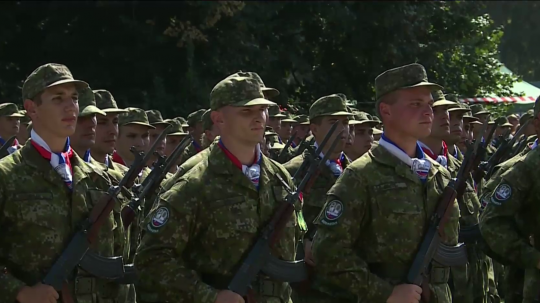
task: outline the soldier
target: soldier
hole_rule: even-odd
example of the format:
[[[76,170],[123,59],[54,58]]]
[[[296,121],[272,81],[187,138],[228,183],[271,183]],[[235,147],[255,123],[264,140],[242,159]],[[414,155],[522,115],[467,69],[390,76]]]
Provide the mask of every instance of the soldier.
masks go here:
[[[472,116],[470,112],[470,108],[467,104],[463,103],[459,103],[461,107],[469,110],[463,114],[463,125],[462,132],[460,136],[460,140],[456,144],[456,145],[460,152],[458,155],[465,153],[467,151],[467,147],[466,143],[472,143],[474,138],[473,132],[473,128],[479,124],[481,128],[482,123],[478,121],[478,118]],[[453,116],[451,112],[450,119],[451,117],[451,126],[452,124],[452,118]],[[457,158],[461,161],[463,159]]]
[[[189,133],[192,138],[192,144],[186,148],[181,158],[180,164],[186,161],[193,156],[203,150],[200,141],[202,137],[203,131],[202,121],[201,120],[202,116],[206,110],[204,109],[200,109],[188,115],[187,124],[188,122],[189,128],[188,126]]]
[[[523,132],[522,136],[516,142],[512,150],[512,155],[516,155],[520,153],[526,149],[531,144],[536,141],[537,138],[534,121],[537,121],[537,118],[530,123],[528,124]],[[519,125],[524,125],[526,122],[534,117],[534,110],[530,110],[523,114],[519,120]]]
[[[509,123],[507,118],[505,117],[500,117],[495,120],[496,123],[498,123],[497,128],[495,131],[493,143],[494,147],[499,147],[502,141],[500,140],[508,138],[510,135],[512,124]]]
[[[149,130],[155,128],[155,127],[149,124],[148,118],[144,110],[138,108],[128,107],[124,113],[119,114],[119,136],[115,151],[112,157],[113,161],[121,164],[127,167],[129,167],[135,159],[133,153],[129,150],[132,146],[138,151],[146,151],[150,145]]]
[[[417,141],[430,135],[433,116],[431,91],[442,88],[428,81],[425,69],[418,63],[387,70],[375,79],[377,112],[386,127],[379,144],[362,157],[351,164],[328,193],[327,202],[317,220],[318,230],[313,242],[313,252],[318,272],[323,274],[334,284],[355,294],[360,302],[419,302],[422,290],[419,286],[403,283],[431,217],[437,206],[440,195],[451,177],[447,170],[424,154]],[[452,302],[448,284],[448,268],[432,260],[429,280],[432,302]],[[451,245],[457,245],[458,233],[459,207],[455,201],[450,206],[450,214],[442,242]]]
[[[182,129],[182,131],[187,133],[189,125],[188,124],[186,119],[182,117],[175,117],[177,118],[172,119],[177,121],[180,122]]]
[[[19,132],[20,126],[20,119],[24,116],[20,114],[16,104],[12,103],[4,103],[0,105],[0,144],[4,145],[6,141],[13,136],[17,136]],[[7,148],[10,154],[16,151],[20,147],[17,139],[15,139],[11,147]]]
[[[20,144],[24,145],[24,144],[28,139],[30,134],[27,130],[28,127],[31,122],[30,117],[26,114],[26,110],[19,110],[19,114],[21,114],[19,131],[17,134],[17,140]]]
[[[218,135],[219,137],[219,130],[214,124],[211,119],[211,110],[209,109],[203,114],[202,119],[203,129],[204,133],[203,134],[202,145],[204,149],[208,147],[215,140]]]
[[[371,120],[365,112],[356,111],[358,112],[354,112],[354,120],[350,120],[349,124],[353,126],[354,132],[354,138],[353,143],[345,148],[345,154],[353,161],[359,158],[371,149],[374,140],[373,135],[373,129],[378,123],[377,121]]]
[[[220,142],[211,151],[208,157],[186,174],[168,191],[163,194],[147,220],[146,231],[136,257],[136,265],[140,273],[140,287],[154,291],[156,295],[152,301],[190,302],[243,303],[243,297],[226,289],[229,281],[260,231],[287,195],[276,174],[280,175],[290,188],[295,186],[286,170],[280,165],[261,154],[259,143],[264,133],[267,106],[275,104],[263,98],[262,90],[253,79],[242,77],[224,79],[215,86],[210,95],[211,114],[213,122],[219,127],[221,134]],[[291,302],[289,297],[290,291],[288,284],[259,276],[252,289],[256,301],[264,303]],[[294,260],[295,248],[296,216],[292,216],[277,242],[273,254],[283,260]]]
[[[110,180],[104,172],[84,162],[70,147],[69,138],[75,131],[79,109],[77,101],[78,91],[89,87],[85,82],[75,80],[66,66],[58,64],[45,64],[33,71],[23,84],[22,93],[25,108],[33,123],[31,138],[20,151],[0,160],[0,178],[2,186],[0,190],[0,241],[1,245],[0,256],[0,302],[39,303],[57,302],[59,295],[53,287],[40,283],[66,247],[83,220],[87,218],[93,206],[103,193],[102,189],[110,187]],[[77,302],[116,302],[121,287],[112,282],[94,277],[81,269],[76,269],[67,291],[62,293],[63,298],[70,296]],[[122,224],[119,214],[119,208],[114,207],[114,213],[107,217],[98,237],[99,245],[95,245],[96,253],[104,257],[124,256],[125,243]]]
[[[480,120],[477,120],[483,124],[489,122],[488,118],[490,113],[480,104],[474,104],[470,106],[470,107],[472,114],[472,116],[477,118]],[[476,127],[473,129],[474,133],[474,138],[478,138],[482,137],[483,138],[489,132],[486,128],[486,133],[479,136],[479,133],[482,129],[482,127]]]
[[[183,131],[183,129],[182,125],[180,121],[175,119],[165,119],[167,120],[163,120],[168,123],[172,126],[167,136],[166,144],[165,153],[166,156],[170,156],[179,143],[187,136],[189,135],[188,133]]]
[[[291,117],[293,116],[289,113],[287,113],[286,115],[285,113],[285,118],[281,120],[281,128],[279,134],[280,137],[283,143],[287,142],[292,134],[293,126],[299,123]]]
[[[282,121],[286,116],[282,113],[281,112],[279,107],[277,106],[272,106],[268,108],[268,113],[269,119],[268,117],[267,125],[271,127],[278,135],[281,133]],[[282,138],[277,137],[279,138],[279,142],[281,143],[283,142]]]
[[[519,121],[518,117],[514,114],[512,114],[507,116],[507,119],[510,124],[512,124],[511,131],[511,135],[513,135],[516,131],[519,125]]]
[[[159,136],[169,124],[163,119],[160,111],[156,110],[147,110],[146,113],[148,118],[149,124],[155,128],[149,130],[150,139],[148,147],[149,148],[154,144],[156,140]],[[157,147],[155,151],[161,156],[165,155],[166,141],[166,137],[159,142]],[[148,167],[152,167],[152,165],[157,159],[156,157],[152,157],[152,158],[147,165]]]
[[[298,123],[293,126],[293,131],[291,132],[296,133],[296,137],[293,142],[291,146],[293,149],[297,148],[301,141],[303,140],[310,135],[309,121],[309,117],[305,115],[299,115],[294,118],[294,120],[298,122]]]
[[[94,94],[90,88],[86,88],[86,89],[79,91],[79,111],[76,130],[72,136],[70,136],[71,145],[73,149],[85,162],[90,163],[91,159],[91,148],[95,143],[96,137],[97,115],[106,116],[106,113],[100,110],[96,105]]]
[[[445,97],[446,99],[455,103],[455,106],[453,106],[448,109],[450,126],[449,133],[444,139],[449,153],[451,155],[460,162],[462,162],[464,158],[463,151],[458,146],[458,145],[462,139],[462,135],[468,133],[464,131],[465,123],[464,116],[471,111],[465,104],[458,102],[456,95],[446,95]],[[471,138],[466,138],[471,142],[472,142]]]

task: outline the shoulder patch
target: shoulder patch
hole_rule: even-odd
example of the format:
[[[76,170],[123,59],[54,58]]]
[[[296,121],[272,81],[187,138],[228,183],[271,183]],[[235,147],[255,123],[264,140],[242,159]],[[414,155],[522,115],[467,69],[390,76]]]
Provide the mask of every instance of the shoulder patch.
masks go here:
[[[147,225],[147,231],[153,233],[157,233],[161,227],[163,227],[168,221],[170,214],[170,210],[166,207],[159,207],[154,213]]]
[[[328,226],[332,226],[337,225],[337,220],[342,216],[344,209],[343,203],[341,201],[337,200],[333,200],[329,202],[326,205],[325,209],[323,211],[323,218],[321,221],[322,224]]]
[[[508,200],[512,195],[512,189],[510,185],[506,183],[502,183],[497,186],[497,187],[493,192],[491,196],[491,203],[492,203],[499,206],[504,202]]]

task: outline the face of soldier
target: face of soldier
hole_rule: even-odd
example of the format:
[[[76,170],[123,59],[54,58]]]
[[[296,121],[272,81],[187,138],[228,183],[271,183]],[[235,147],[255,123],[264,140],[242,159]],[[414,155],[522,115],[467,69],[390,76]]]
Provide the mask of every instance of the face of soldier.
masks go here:
[[[512,124],[511,131],[513,133],[516,131],[519,125],[519,121],[515,116],[511,116],[507,118],[510,124]]]
[[[146,148],[150,148],[156,141],[159,136],[167,126],[168,125],[161,124],[157,124],[159,125],[154,125],[155,129],[150,129],[149,132],[149,138],[150,138],[148,147]],[[158,144],[155,151],[159,153],[160,155],[164,155],[166,146],[166,137],[164,137]]]
[[[450,133],[450,119],[448,110],[448,106],[437,106],[433,108],[433,122],[430,136],[435,138],[442,139],[447,138]]]
[[[165,154],[167,157],[171,155],[172,154],[174,150],[178,145],[187,135],[174,135],[170,136],[167,136],[166,141]],[[179,157],[178,162],[182,161],[181,160]]]
[[[298,141],[300,141],[307,137],[310,131],[309,125],[304,125],[298,124],[294,126],[292,131],[293,133],[296,132],[296,136]]]
[[[259,105],[255,106],[236,107],[230,106],[224,107],[218,111],[213,111],[211,114],[214,125],[218,127],[220,134],[225,137],[226,136],[232,139],[236,143],[246,146],[254,146],[259,143],[264,135],[267,115],[266,114],[267,106]]]
[[[389,104],[387,103],[381,103],[379,109],[382,116],[383,123],[385,124],[385,129],[390,129],[403,137],[408,137],[416,140],[420,138],[424,138],[430,135],[433,122],[433,112],[432,108],[433,100],[430,89],[425,87],[413,87],[415,88],[403,89],[394,92],[394,102]]]
[[[349,116],[323,116],[321,120],[320,125],[313,123],[311,125],[311,130],[318,144],[323,140],[330,130],[334,123],[339,123],[336,129],[328,141],[323,152],[331,146],[335,138],[339,136],[339,139],[332,153],[333,154],[338,154],[344,151],[347,140],[349,136]]]
[[[369,151],[371,147],[374,140],[373,135],[373,129],[370,124],[366,125],[359,124],[354,126],[355,130],[355,137],[353,147],[354,153],[359,156],[364,154]]]
[[[120,127],[118,140],[117,144],[116,149],[120,156],[125,160],[130,161],[134,161],[134,155],[129,151],[132,146],[138,151],[145,151],[148,149],[150,140],[149,137],[149,128],[145,126],[141,125],[132,124],[128,124]]]
[[[499,137],[500,136],[504,136],[508,134],[511,128],[510,126],[498,126],[495,132],[495,138]]]
[[[474,136],[475,138],[480,137],[480,133],[482,131],[483,127],[483,125],[478,124],[473,127]],[[478,115],[474,117],[478,118],[480,123],[484,124],[488,122],[488,114],[481,114],[483,115]],[[489,125],[486,129],[486,133],[482,134],[481,136],[484,136],[488,134],[489,132],[490,127]]]
[[[97,118],[96,134],[94,146],[92,148],[92,152],[96,151],[96,153],[101,155],[110,154],[114,152],[116,144],[118,137],[118,128],[119,114],[109,113],[106,116],[98,115]]]
[[[4,116],[0,117],[0,130],[1,138],[2,136],[6,140],[15,135],[17,135],[20,129],[20,118],[16,117],[11,117]]]
[[[77,123],[77,117],[79,113],[78,96],[78,92],[76,86],[72,83],[67,83],[48,88],[43,91],[40,96],[40,102],[35,102],[31,100],[25,100],[24,105],[25,109],[33,122],[33,128],[42,130],[59,138],[66,138],[72,135],[75,131]]]
[[[465,122],[464,121],[463,126],[458,143],[455,143],[462,152],[466,152],[466,144],[467,142],[471,143],[472,141],[472,124]]]
[[[281,118],[271,117],[269,117],[267,121],[268,126],[272,127],[274,131],[275,132],[279,134],[282,125]]]
[[[96,115],[91,115],[87,116],[78,118],[77,125],[75,132],[70,138],[72,144],[74,149],[80,153],[90,148],[95,144],[97,120]]]
[[[445,140],[447,144],[455,144],[461,140],[461,137],[463,133],[463,118],[464,112],[460,111],[455,111],[450,113],[450,131],[449,136]]]
[[[188,127],[189,133],[197,140],[199,140],[201,137],[204,131],[202,130],[204,129],[202,123],[203,122],[197,122],[194,127]]]
[[[283,141],[287,141],[290,137],[292,133],[293,125],[293,123],[289,122],[281,122],[281,127],[279,131],[279,134],[281,138]]]

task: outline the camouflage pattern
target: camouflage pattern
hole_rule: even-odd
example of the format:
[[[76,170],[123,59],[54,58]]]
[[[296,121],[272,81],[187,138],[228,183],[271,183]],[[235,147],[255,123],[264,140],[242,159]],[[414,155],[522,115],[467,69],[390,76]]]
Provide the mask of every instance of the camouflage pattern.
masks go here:
[[[432,107],[443,106],[455,106],[458,104],[457,103],[446,99],[445,96],[441,90],[437,90],[433,92],[432,91],[432,95],[434,102],[432,106]]]
[[[96,104],[96,106],[104,112],[107,113],[124,113],[127,111],[123,109],[119,109],[115,100],[111,93],[109,91],[100,89],[102,90],[95,90],[93,91]]]
[[[149,128],[155,128],[154,126],[150,125],[147,115],[144,110],[137,108],[131,107],[125,108],[125,112],[120,114],[119,117],[119,121],[118,125],[121,126],[132,124],[146,126]]]
[[[318,272],[338,288],[348,290],[358,297],[358,302],[386,302],[395,285],[402,284],[424,235],[425,230],[437,206],[445,185],[450,181],[451,176],[445,168],[428,158],[431,163],[431,167],[424,185],[411,169],[379,144],[361,157],[350,164],[328,193],[326,205],[316,221],[318,229],[314,239],[312,248]],[[449,269],[433,261],[430,275],[431,301],[439,303],[451,303],[451,296],[448,285]],[[456,245],[458,241],[459,220],[460,212],[458,204],[455,202],[450,205],[450,214],[444,231],[445,237],[440,240],[447,245]],[[341,204],[341,212],[335,213],[339,208]],[[328,214],[337,214],[336,218]]]
[[[108,175],[100,169],[85,162],[75,154],[71,160],[73,171],[73,191],[69,190],[59,175],[51,166],[48,160],[44,159],[32,145],[30,139],[22,149],[0,161],[0,178],[2,186],[0,190],[0,256],[0,282],[0,302],[14,302],[18,291],[24,285],[34,285],[42,280],[47,272],[63,251],[82,221],[86,219],[92,208],[109,187],[111,183]],[[113,302],[121,295],[125,287],[108,281],[94,278],[79,268],[77,272],[77,288],[72,284],[72,294],[78,303]],[[119,256],[128,257],[129,250],[120,215],[121,203],[116,203],[110,216],[106,218],[98,237],[96,252],[105,257]],[[90,289],[93,284],[95,289]]]
[[[336,94],[331,95],[322,97],[317,100],[310,106],[309,113],[309,118],[312,122],[314,118],[322,116],[348,116],[352,118],[353,114],[347,111],[346,100],[342,98]]]
[[[298,122],[301,125],[308,125],[310,124],[309,117],[306,115],[299,115],[295,117],[294,116],[294,120]]]
[[[373,127],[379,124],[379,122],[371,119],[368,114],[362,111],[354,111],[353,114],[354,114],[353,118],[349,121],[349,125],[357,125],[368,124],[372,126],[370,127]]]
[[[540,291],[538,287],[540,284],[540,271],[536,268],[528,268],[524,270],[522,298],[523,298],[522,303],[537,303],[540,299]],[[512,302],[507,302],[510,303]]]
[[[27,124],[31,123],[31,119],[27,114],[26,110],[19,110],[19,114],[22,116],[20,120],[21,125],[29,125]]]
[[[96,105],[94,94],[90,87],[80,89],[79,94],[79,98],[78,102],[79,106],[79,117],[85,117],[95,115],[97,114],[105,116],[106,114],[105,112],[99,109]]]
[[[152,125],[164,125],[166,126],[170,124],[164,120],[162,116],[160,111],[156,110],[147,110],[145,112],[148,118],[149,124]]]
[[[268,116],[271,118],[285,118],[286,116],[287,115],[283,114],[278,106],[270,106],[268,109]]]
[[[230,77],[219,82],[212,90],[210,94],[210,106],[212,110],[217,110],[225,106],[233,106],[238,107],[245,106],[266,105],[270,106],[277,105],[273,102],[265,99],[263,92],[257,82],[251,78],[241,77]]]
[[[213,122],[211,118],[211,110],[206,110],[208,111],[205,111],[201,119],[203,126],[203,130],[211,130],[213,125]]]
[[[23,85],[22,90],[22,99],[24,100],[33,98],[42,92],[47,88],[58,85],[68,83],[74,83],[79,91],[88,87],[88,83],[74,79],[69,69],[64,65],[52,63],[48,63],[37,68],[28,76]]]
[[[279,174],[292,189],[294,185],[290,176],[282,166],[263,156],[261,162],[260,190],[258,191],[244,174],[227,157],[220,148],[213,148],[205,159],[189,171],[168,191],[162,195],[145,222],[146,231],[138,250],[135,264],[139,272],[140,278],[138,288],[155,293],[151,301],[190,302],[214,302],[220,289],[226,289],[228,284],[238,265],[278,206],[283,203],[287,193],[275,175]],[[287,283],[277,282],[261,277],[259,282],[253,283],[253,289],[257,302],[266,303],[290,303],[290,288]],[[294,213],[276,244],[272,250],[272,254],[280,259],[293,261],[295,256],[297,219]]]
[[[4,104],[0,104],[0,116],[9,117],[17,117],[21,118],[24,117],[24,114],[21,114],[16,104],[12,103],[2,103]]]
[[[290,113],[286,113],[285,115],[286,117],[280,121],[287,123],[296,123],[294,124],[298,123],[294,118],[292,114]]]
[[[182,123],[179,120],[175,119],[165,119],[167,120],[163,120],[172,126],[171,127],[167,136],[185,136],[189,134],[183,131]]]
[[[189,114],[187,118],[187,122],[188,126],[193,127],[199,122],[201,122],[202,117],[206,110],[207,109],[200,109],[196,111]]]
[[[440,85],[429,82],[425,68],[419,64],[415,63],[387,70],[375,78],[376,99],[379,100],[382,96],[400,89],[424,86],[431,88],[434,90],[440,90],[444,89]]]
[[[503,116],[504,117],[498,117],[495,121],[495,123],[498,123],[498,127],[510,127],[514,126],[510,123],[509,124],[508,118]]]
[[[512,154],[516,155],[520,154],[524,152],[526,153],[531,150],[530,149],[531,147],[537,139],[538,138],[537,135],[531,135],[526,138],[526,141],[525,146],[523,146],[519,151],[518,149],[521,138],[518,140],[517,141],[512,148]]]
[[[265,96],[266,97],[270,97],[270,98],[278,96],[280,93],[277,89],[268,87],[266,87],[262,79],[257,73],[253,72],[245,72],[239,71],[239,72],[229,76],[227,77],[245,77],[254,79],[259,85]]]
[[[533,118],[534,116],[534,110],[528,110],[526,113],[521,116],[519,120],[519,124],[521,125],[525,124],[525,122]]]
[[[484,106],[481,104],[472,104],[474,105],[470,105],[470,108],[473,116],[476,116],[485,114],[489,114],[489,111],[485,110]]]
[[[189,127],[189,124],[188,124],[186,119],[182,117],[177,117],[173,119],[176,120],[180,122],[182,127]]]

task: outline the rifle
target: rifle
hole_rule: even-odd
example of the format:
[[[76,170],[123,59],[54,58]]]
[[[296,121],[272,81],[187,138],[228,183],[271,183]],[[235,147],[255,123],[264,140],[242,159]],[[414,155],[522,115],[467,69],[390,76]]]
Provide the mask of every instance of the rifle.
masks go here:
[[[303,260],[299,261],[284,261],[272,256],[270,250],[273,245],[278,239],[286,224],[295,210],[294,204],[299,198],[300,193],[306,185],[313,174],[328,160],[328,156],[335,147],[340,138],[337,136],[323,158],[318,161],[310,161],[308,170],[299,184],[296,190],[291,189],[281,176],[275,175],[286,189],[288,193],[283,204],[279,206],[273,215],[270,221],[265,227],[254,245],[249,252],[238,270],[233,277],[228,286],[228,289],[244,297],[248,294],[248,290],[259,273],[262,272],[269,277],[274,280],[285,282],[300,282],[306,280],[308,276],[306,266]],[[315,152],[315,155],[320,155],[337,126],[337,121]],[[293,177],[298,177],[302,170],[298,170]],[[251,296],[248,296],[247,303],[252,302]],[[307,165],[308,161],[304,161],[301,166]]]
[[[89,247],[97,244],[97,237],[101,228],[113,210],[116,198],[123,187],[130,188],[134,183],[139,174],[142,170],[160,141],[165,137],[170,126],[169,125],[160,135],[150,149],[146,155],[144,152],[137,152],[133,146],[130,150],[135,156],[135,160],[117,186],[110,186],[108,190],[95,205],[91,211],[88,218],[83,221],[80,228],[75,234],[63,252],[53,265],[43,280],[43,284],[50,285],[57,291],[61,291],[63,303],[74,303],[73,298],[69,289],[68,280],[73,278],[76,268],[82,263],[90,274],[93,269],[106,268],[117,271],[119,276],[124,277],[123,257],[104,257],[91,251]]]
[[[515,151],[514,149],[509,157],[509,159],[514,157],[520,153],[525,147],[527,143],[527,137],[528,136],[524,135],[523,136],[517,144],[515,148]]]
[[[295,154],[293,155],[296,156],[297,156],[303,153],[305,149],[307,149],[310,145],[308,139],[309,136],[305,136],[299,144]]]
[[[286,144],[277,156],[276,160],[278,163],[282,163],[284,159],[283,159],[286,154],[286,153],[296,137],[297,132],[294,132],[290,137],[287,142]]]
[[[495,122],[495,124],[490,131],[488,135],[484,141],[479,147],[475,161],[474,165],[473,180],[475,184],[479,184],[483,177],[484,177],[485,173],[481,167],[484,158],[487,152],[487,148],[490,143],[496,129],[498,125],[498,122]],[[487,126],[487,121],[483,126],[483,131],[479,134],[483,135]],[[482,138],[477,138],[478,141]],[[489,115],[488,118],[489,120]]]
[[[16,136],[11,136],[0,149],[0,159],[5,157],[9,155],[9,149],[13,144],[16,138]]]
[[[467,264],[467,256],[465,247],[462,243],[455,246],[449,246],[442,243],[440,238],[444,236],[444,228],[447,222],[451,204],[458,198],[458,193],[462,194],[466,186],[467,178],[473,166],[474,160],[474,156],[478,151],[480,140],[475,140],[474,145],[468,148],[462,165],[460,167],[456,179],[452,179],[445,188],[442,195],[439,200],[437,208],[435,212],[432,216],[426,233],[423,239],[419,249],[409,270],[406,279],[406,283],[421,286],[423,290],[422,295],[422,300],[429,303],[430,297],[429,286],[428,288],[426,278],[432,259],[445,266],[457,266]]]

